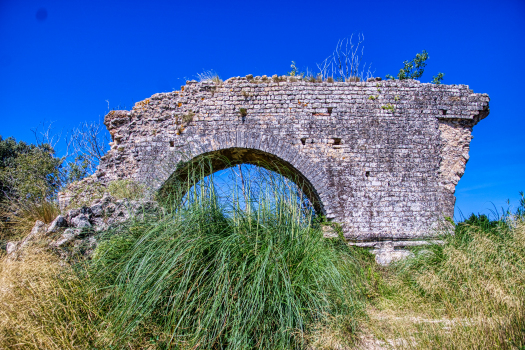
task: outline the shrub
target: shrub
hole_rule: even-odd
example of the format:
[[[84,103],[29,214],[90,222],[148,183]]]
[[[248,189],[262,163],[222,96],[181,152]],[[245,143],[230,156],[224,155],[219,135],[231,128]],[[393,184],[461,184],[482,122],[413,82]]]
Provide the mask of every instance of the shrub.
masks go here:
[[[418,53],[414,59],[410,61],[404,61],[404,66],[399,72],[397,76],[398,80],[413,79],[417,79],[421,77],[423,73],[426,66],[426,61],[429,57],[427,52],[424,49],[421,54]],[[389,79],[395,79],[391,75],[387,75],[386,78]]]
[[[117,232],[120,238],[111,238],[107,244],[101,243],[94,256],[93,263],[103,290],[110,291],[105,299],[106,307],[111,310],[108,321],[110,334],[114,334],[113,345],[120,346],[145,325],[154,325],[163,331],[156,335],[163,341],[166,348],[173,348],[276,349],[304,348],[310,335],[337,320],[337,324],[351,335],[355,333],[357,318],[360,314],[358,269],[346,244],[341,240],[327,240],[309,212],[303,210],[294,193],[284,188],[260,186],[255,200],[240,204],[238,196],[229,202],[218,201],[217,189],[212,182],[201,182],[186,193],[181,205],[176,203],[163,218],[148,223],[142,232],[133,234],[124,228]]]
[[[110,182],[107,188],[108,193],[117,199],[121,199],[128,198],[126,199],[136,200],[144,198],[146,191],[144,186],[132,180],[128,179],[122,180],[117,180]]]
[[[3,141],[0,137],[0,149],[3,158],[0,163],[0,183],[2,194],[7,193],[10,200],[16,199],[27,200],[44,200],[53,197],[60,187],[62,183],[60,170],[63,160],[54,156],[55,151],[49,144],[43,144],[38,146],[32,145],[28,145],[22,142],[16,143],[15,139],[9,138]]]

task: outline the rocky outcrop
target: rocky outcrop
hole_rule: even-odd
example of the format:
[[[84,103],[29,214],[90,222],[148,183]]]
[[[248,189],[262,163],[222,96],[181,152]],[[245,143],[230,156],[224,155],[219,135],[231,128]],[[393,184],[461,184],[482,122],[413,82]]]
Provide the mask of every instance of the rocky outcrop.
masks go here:
[[[93,201],[91,205],[73,209],[62,215],[57,216],[48,226],[41,221],[37,221],[30,234],[20,242],[7,242],[7,255],[15,259],[28,245],[33,244],[43,247],[45,246],[54,250],[67,260],[72,256],[78,254],[89,257],[96,247],[98,233],[125,222],[133,218],[142,219],[148,215],[154,215],[158,213],[159,207],[156,201],[142,200],[133,201],[126,199],[117,199],[106,193],[100,198]]]

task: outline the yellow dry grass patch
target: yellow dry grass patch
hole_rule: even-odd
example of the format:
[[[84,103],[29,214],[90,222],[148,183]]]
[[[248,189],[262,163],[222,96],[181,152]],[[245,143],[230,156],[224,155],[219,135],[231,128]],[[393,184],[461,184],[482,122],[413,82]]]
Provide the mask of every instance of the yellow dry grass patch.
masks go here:
[[[9,221],[0,221],[0,239],[5,239],[14,240],[19,239],[31,231],[37,220],[49,224],[60,214],[60,210],[57,204],[49,201],[44,200],[42,201],[20,201],[4,202],[0,203],[0,217],[9,218]]]
[[[96,312],[95,301],[90,295],[86,295],[81,281],[73,274],[69,267],[63,266],[57,257],[46,251],[33,250],[24,252],[17,260],[11,260],[4,257],[0,260],[0,349],[81,349],[90,348],[93,339],[97,337],[97,330],[94,325],[98,322]]]
[[[391,293],[380,296],[368,310],[369,318],[367,326],[371,335],[380,340],[385,349],[525,349],[525,225],[522,221],[516,223],[515,228],[503,233],[500,237],[481,232],[475,232],[467,245],[445,245],[443,252],[447,257],[442,265],[423,264],[417,271],[410,270],[412,285],[395,273],[391,275],[386,280]]]

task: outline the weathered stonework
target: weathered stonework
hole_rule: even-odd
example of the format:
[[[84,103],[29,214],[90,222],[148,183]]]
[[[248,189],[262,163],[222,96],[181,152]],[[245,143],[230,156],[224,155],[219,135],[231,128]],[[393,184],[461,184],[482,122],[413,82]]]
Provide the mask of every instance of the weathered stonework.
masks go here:
[[[488,114],[489,95],[473,93],[466,85],[444,85],[422,84],[416,81],[388,81],[317,83],[298,81],[291,77],[283,79],[249,78],[231,78],[221,84],[210,82],[189,82],[179,91],[157,94],[136,104],[131,111],[111,111],[105,118],[105,123],[112,136],[111,150],[103,158],[96,175],[97,181],[106,182],[117,179],[129,178],[145,184],[153,189],[159,189],[177,174],[175,170],[181,159],[190,159],[209,154],[220,154],[235,163],[273,164],[273,169],[295,173],[303,189],[314,203],[328,218],[341,223],[346,237],[358,240],[403,240],[431,236],[443,217],[453,215],[455,187],[464,171],[467,160],[472,127]]]

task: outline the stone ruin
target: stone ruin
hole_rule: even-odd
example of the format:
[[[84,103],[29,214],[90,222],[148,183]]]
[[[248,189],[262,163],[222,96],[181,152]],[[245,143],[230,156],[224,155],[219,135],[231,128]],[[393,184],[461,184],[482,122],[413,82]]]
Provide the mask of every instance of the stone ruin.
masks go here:
[[[411,80],[382,81],[378,78],[363,82],[305,82],[292,77],[256,77],[250,76],[231,78],[221,83],[188,81],[179,91],[158,94],[135,104],[131,111],[112,111],[105,116],[105,123],[112,137],[111,150],[103,157],[93,180],[102,184],[119,179],[131,179],[153,190],[162,190],[185,172],[182,165],[209,155],[220,155],[230,162],[215,164],[214,172],[235,164],[246,163],[264,166],[293,178],[314,205],[315,209],[328,219],[341,224],[346,239],[369,247],[381,241],[388,241],[390,246],[407,245],[434,235],[446,217],[453,217],[455,198],[455,187],[465,170],[473,126],[489,114],[488,94],[477,94],[464,85],[433,85]]]

